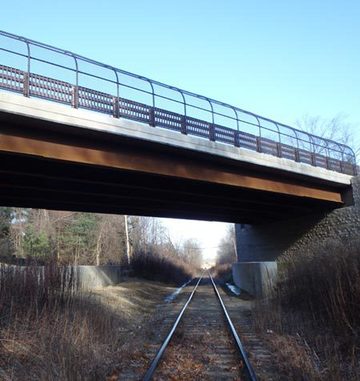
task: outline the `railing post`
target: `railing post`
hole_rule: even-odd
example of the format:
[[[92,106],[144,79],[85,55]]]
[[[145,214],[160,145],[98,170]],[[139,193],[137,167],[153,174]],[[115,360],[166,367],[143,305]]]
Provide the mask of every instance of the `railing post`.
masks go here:
[[[73,108],[79,108],[79,91],[78,86],[73,86],[72,89],[72,100],[71,104]]]
[[[356,164],[352,164],[352,171],[354,176],[356,176],[358,173],[357,169],[357,165]]]
[[[330,164],[329,157],[326,157],[325,159],[326,163],[326,167],[327,169],[331,169],[330,166]]]
[[[234,146],[236,147],[240,147],[240,145],[239,132],[234,130]]]
[[[187,135],[186,117],[187,116],[182,116],[181,119],[181,133]]]
[[[117,97],[113,97],[112,99],[113,113],[113,117],[118,118],[120,117],[119,106],[119,98]]]
[[[31,96],[30,95],[30,77],[29,72],[25,72],[23,76],[23,95],[27,97]]]
[[[209,140],[215,142],[216,138],[215,140],[215,125],[212,123],[210,123],[209,126]]]
[[[299,149],[297,148],[295,148],[295,160],[296,162],[300,162],[300,158]]]
[[[256,151],[260,153],[262,152],[261,147],[261,137],[256,137]]]
[[[313,166],[317,166],[316,158],[316,154],[314,152],[312,153],[311,154],[311,163]]]
[[[344,173],[343,162],[342,160],[339,160],[340,173]]]
[[[155,127],[155,112],[154,107],[150,107],[149,114],[149,124],[150,126]]]
[[[282,156],[282,150],[281,143],[276,143],[277,149],[277,156],[281,158]]]

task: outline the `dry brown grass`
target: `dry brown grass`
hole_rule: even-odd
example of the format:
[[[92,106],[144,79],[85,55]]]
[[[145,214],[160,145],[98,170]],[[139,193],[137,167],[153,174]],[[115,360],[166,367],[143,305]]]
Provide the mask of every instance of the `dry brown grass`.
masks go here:
[[[37,267],[0,267],[0,274],[1,283],[0,292],[0,301],[1,319],[0,326],[1,338],[0,357],[1,379],[8,380],[71,380],[83,379],[92,380],[99,379],[106,371],[107,353],[115,351],[112,332],[118,328],[121,322],[117,317],[103,309],[99,310],[99,306],[94,298],[82,294],[74,288],[70,269],[50,265],[45,267],[43,271]]]
[[[288,255],[280,259],[279,265],[281,270],[280,280],[271,298],[259,301],[255,311],[257,328],[266,338],[277,354],[281,357],[281,353],[289,352],[296,341],[298,350],[288,358],[288,368],[294,372],[292,379],[317,380],[360,380],[360,374],[360,255],[360,242],[346,243],[333,240],[315,245],[301,255]],[[300,363],[303,375],[297,371]]]
[[[143,341],[148,328],[139,326],[151,320],[152,312],[161,299],[153,297],[162,289],[158,285],[149,286],[143,291],[144,284],[139,284],[127,289],[125,285],[118,290],[114,286],[105,298],[104,291],[99,290],[96,294],[85,294],[76,289],[72,283],[71,270],[50,265],[45,268],[43,275],[39,275],[39,269],[34,267],[18,268],[0,267],[0,379],[5,381],[26,380],[105,380],[113,369],[123,369],[136,360],[139,364],[146,363],[147,359],[137,356],[130,344],[138,345]],[[120,300],[120,305],[115,309],[115,302]],[[164,293],[168,293],[168,289],[164,287]]]

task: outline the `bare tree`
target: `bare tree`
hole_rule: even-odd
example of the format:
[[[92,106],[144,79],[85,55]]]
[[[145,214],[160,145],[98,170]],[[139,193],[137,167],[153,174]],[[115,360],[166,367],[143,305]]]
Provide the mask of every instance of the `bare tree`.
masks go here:
[[[203,259],[202,254],[202,250],[199,241],[193,238],[188,238],[190,239],[185,240],[180,250],[181,250],[181,254],[185,261],[186,262],[190,264],[196,268],[200,268],[202,265]]]
[[[296,124],[299,129],[310,133],[321,138],[332,140],[342,144],[344,144],[352,148],[357,158],[360,156],[360,149],[359,138],[355,134],[356,126],[347,121],[347,117],[343,114],[339,114],[331,119],[322,118],[318,116],[312,116],[306,115],[296,121]],[[317,152],[322,149],[320,145],[316,151]]]
[[[235,226],[236,225],[232,224],[228,226],[225,236],[221,239],[217,253],[216,263],[219,264],[227,264],[227,263],[231,264],[237,261],[236,249],[235,236]]]

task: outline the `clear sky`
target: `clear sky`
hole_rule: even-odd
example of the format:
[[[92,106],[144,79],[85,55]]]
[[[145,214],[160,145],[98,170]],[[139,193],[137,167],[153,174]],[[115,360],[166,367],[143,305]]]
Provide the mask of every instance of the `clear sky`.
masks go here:
[[[21,0],[17,2],[2,2],[1,7],[1,29],[60,47],[151,78],[223,101],[291,125],[305,114],[330,118],[342,113],[352,125],[355,133],[360,127],[360,2],[356,0],[305,0],[301,1],[257,0],[252,1],[228,0],[137,1],[107,0],[99,1],[87,0],[35,1]],[[194,237],[194,226],[189,224],[188,234]]]

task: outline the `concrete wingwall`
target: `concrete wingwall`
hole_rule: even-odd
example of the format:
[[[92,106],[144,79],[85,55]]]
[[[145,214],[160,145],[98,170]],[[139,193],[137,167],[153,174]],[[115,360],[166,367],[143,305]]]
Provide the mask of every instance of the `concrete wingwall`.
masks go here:
[[[326,240],[333,239],[346,241],[351,240],[358,240],[360,236],[360,176],[352,178],[354,205],[334,210],[328,213],[320,214],[311,214],[299,218],[295,216],[288,220],[256,225],[243,225],[237,224],[235,229],[238,259],[238,263],[234,265],[233,271],[234,279],[239,279],[240,272],[244,281],[238,280],[238,287],[244,287],[248,292],[259,294],[253,291],[262,287],[258,285],[248,289],[249,279],[244,278],[251,277],[253,283],[259,282],[250,269],[248,263],[254,262],[259,263],[261,262],[274,263],[278,257],[284,254],[290,254],[299,255],[311,245],[315,242],[325,242]],[[247,269],[245,275],[243,268]],[[257,273],[258,269],[253,271]]]
[[[78,286],[82,289],[94,289],[114,285],[121,282],[124,277],[124,272],[126,272],[123,267],[119,266],[112,265],[96,266],[91,266],[81,265],[79,266],[74,266],[73,268],[76,281]]]
[[[72,269],[68,271],[65,279],[66,285],[71,285],[70,287],[86,290],[94,289],[108,286],[112,286],[117,284],[124,280],[124,277],[129,274],[129,269],[126,267],[115,265],[92,266],[88,265],[81,265],[77,266],[73,266],[63,267],[59,269]],[[44,276],[45,266],[34,266],[14,265],[0,264],[2,266],[14,271],[16,270],[25,271],[29,269],[37,274],[40,283],[44,281]]]

